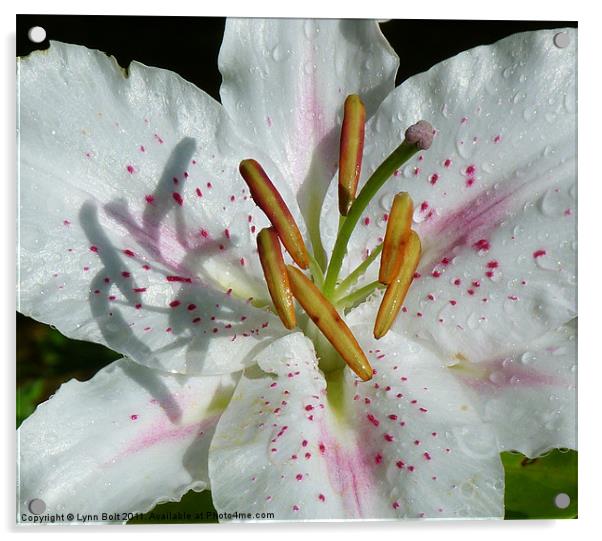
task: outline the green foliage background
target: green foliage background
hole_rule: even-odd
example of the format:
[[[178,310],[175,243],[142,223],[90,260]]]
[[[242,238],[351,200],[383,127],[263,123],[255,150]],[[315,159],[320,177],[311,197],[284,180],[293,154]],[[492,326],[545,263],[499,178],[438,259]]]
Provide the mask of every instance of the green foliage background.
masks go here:
[[[18,426],[33,412],[38,404],[46,400],[65,382],[72,378],[83,380],[89,379],[102,367],[117,359],[120,355],[100,345],[68,339],[52,328],[17,314],[17,398],[16,413]],[[576,518],[578,497],[577,490],[577,452],[568,450],[555,450],[535,459],[528,459],[519,453],[502,453],[506,476],[506,519],[531,519]],[[143,516],[130,522],[134,524],[173,522],[216,522],[210,493],[206,491],[201,493],[190,492],[183,497],[181,502],[162,504]],[[570,500],[568,507],[560,510],[554,502],[558,494],[566,494]],[[188,519],[177,519],[187,515]]]

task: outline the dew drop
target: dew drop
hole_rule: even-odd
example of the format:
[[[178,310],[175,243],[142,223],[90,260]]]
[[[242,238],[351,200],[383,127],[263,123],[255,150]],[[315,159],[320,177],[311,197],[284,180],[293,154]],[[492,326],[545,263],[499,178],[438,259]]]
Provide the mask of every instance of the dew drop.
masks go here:
[[[532,120],[533,120],[537,113],[537,111],[535,107],[526,107],[523,112],[523,116],[524,120],[528,122]]]
[[[564,103],[564,107],[567,113],[571,114],[575,113],[576,109],[576,102],[573,91],[569,93],[565,94],[563,102]]]
[[[496,385],[501,385],[505,383],[506,382],[506,378],[505,374],[501,371],[495,371],[489,374],[489,380]]]
[[[404,178],[411,178],[413,175],[414,171],[414,167],[410,165],[408,165],[404,167],[402,171],[402,174]]]
[[[469,316],[467,320],[467,325],[469,329],[474,330],[478,327],[479,323],[479,317],[476,313],[472,312]]]
[[[539,201],[539,207],[541,211],[545,216],[554,217],[560,216],[563,214],[566,207],[566,202],[561,193],[553,189],[548,189]]]
[[[476,149],[476,143],[472,139],[468,138],[464,139],[460,137],[456,139],[456,149],[458,153],[462,158],[466,160],[470,159],[473,155]]]
[[[309,40],[310,39],[312,38],[313,22],[309,19],[304,22],[303,29],[305,38]]]
[[[495,165],[493,162],[484,162],[481,166],[482,170],[487,173],[491,173],[494,171]]]
[[[515,93],[512,99],[512,103],[517,104],[522,101],[526,98],[526,94],[524,92],[520,91]]]
[[[379,199],[379,203],[383,211],[389,212],[391,208],[392,204],[393,197],[392,194],[383,194]]]
[[[272,59],[276,62],[281,62],[285,60],[291,54],[291,50],[286,50],[281,44],[277,44],[272,50]]]

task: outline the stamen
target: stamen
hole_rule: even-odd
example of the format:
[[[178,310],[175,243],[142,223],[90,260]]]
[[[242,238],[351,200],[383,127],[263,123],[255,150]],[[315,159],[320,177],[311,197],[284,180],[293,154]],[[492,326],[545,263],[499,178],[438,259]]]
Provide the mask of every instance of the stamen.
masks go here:
[[[311,281],[299,270],[288,264],[287,269],[293,294],[309,316],[349,367],[364,381],[370,380],[373,375],[373,370],[360,346],[349,328],[342,319],[334,307]]]
[[[401,265],[396,275],[387,288],[380,305],[374,328],[374,338],[379,339],[385,335],[391,327],[395,320],[401,308],[406,295],[411,283],[421,255],[421,245],[420,240],[415,231],[411,231],[410,235],[404,246]]]
[[[290,287],[288,275],[281,251],[277,233],[274,227],[262,229],[257,237],[257,246],[260,259],[269,292],[277,312],[282,322],[287,329],[293,329],[296,325],[296,319],[294,301]]]
[[[248,186],[255,202],[266,215],[276,230],[281,241],[293,259],[301,268],[306,269],[309,264],[309,257],[300,231],[289,209],[277,190],[259,163],[251,158],[241,161],[239,168],[241,174]]]
[[[403,244],[408,240],[411,229],[413,206],[412,200],[407,192],[400,192],[394,198],[386,230],[379,272],[379,281],[384,284],[389,284],[399,270],[401,263],[403,251]]]
[[[354,200],[360,175],[364,144],[365,122],[365,106],[358,95],[349,95],[345,101],[344,108],[344,115],[341,132],[339,162],[339,179],[338,190],[340,215],[346,216]]]

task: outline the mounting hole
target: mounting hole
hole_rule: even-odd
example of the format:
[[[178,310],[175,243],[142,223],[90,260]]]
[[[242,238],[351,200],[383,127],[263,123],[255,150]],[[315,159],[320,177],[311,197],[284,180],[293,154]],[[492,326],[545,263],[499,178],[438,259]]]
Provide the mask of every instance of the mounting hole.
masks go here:
[[[46,38],[46,31],[43,27],[39,26],[35,26],[30,28],[28,32],[28,37],[31,41],[35,43],[39,43],[43,42]]]
[[[35,515],[39,515],[43,514],[46,509],[46,505],[44,501],[40,499],[33,499],[29,502],[28,507],[30,512]]]
[[[570,41],[569,33],[565,32],[560,32],[556,34],[555,35],[553,39],[555,45],[559,48],[565,48],[569,45]]]
[[[570,497],[565,493],[559,493],[555,498],[554,502],[556,506],[560,509],[566,509],[570,504]]]

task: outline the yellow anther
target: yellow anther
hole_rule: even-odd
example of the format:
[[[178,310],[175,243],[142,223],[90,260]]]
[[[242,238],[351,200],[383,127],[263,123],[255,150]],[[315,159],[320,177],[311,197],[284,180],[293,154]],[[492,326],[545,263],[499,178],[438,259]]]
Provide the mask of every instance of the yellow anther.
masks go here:
[[[384,240],[379,272],[379,281],[384,284],[389,284],[393,279],[400,268],[402,256],[404,250],[403,246],[407,241],[410,235],[413,211],[413,204],[408,192],[400,192],[395,196],[388,221]]]
[[[401,265],[397,273],[388,286],[381,302],[374,327],[374,338],[379,339],[385,335],[391,327],[395,320],[401,308],[408,290],[410,286],[421,255],[421,245],[420,240],[416,232],[411,231],[408,239],[404,246],[402,257]]]
[[[310,263],[306,247],[298,227],[289,209],[277,190],[259,163],[251,158],[241,161],[239,168],[241,174],[248,186],[254,201],[266,215],[275,228],[282,243],[293,259],[301,268],[306,269]]]
[[[285,263],[281,252],[279,239],[275,228],[271,227],[262,229],[257,237],[257,243],[258,251],[265,278],[269,292],[277,312],[282,322],[287,329],[293,329],[296,325],[295,307]]]
[[[311,319],[332,345],[346,363],[362,380],[367,381],[373,377],[373,370],[360,346],[349,328],[333,306],[313,283],[299,270],[289,264],[287,267],[291,288],[294,296]]]
[[[339,169],[339,179],[338,190],[340,215],[346,216],[355,198],[358,182],[360,177],[364,143],[365,123],[365,106],[358,95],[350,95],[345,99],[343,121],[340,140]]]

